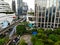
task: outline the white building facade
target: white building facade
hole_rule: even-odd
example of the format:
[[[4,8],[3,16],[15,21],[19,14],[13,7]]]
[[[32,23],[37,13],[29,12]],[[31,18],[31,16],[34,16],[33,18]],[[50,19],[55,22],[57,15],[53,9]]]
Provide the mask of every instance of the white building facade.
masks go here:
[[[11,10],[10,5],[7,3],[3,1],[5,0],[0,0],[0,29],[6,28],[8,26],[12,24],[13,24],[14,21],[16,17],[15,13]]]
[[[36,22],[35,20],[36,27],[45,28],[59,28],[60,26],[60,0],[35,0],[35,14]]]

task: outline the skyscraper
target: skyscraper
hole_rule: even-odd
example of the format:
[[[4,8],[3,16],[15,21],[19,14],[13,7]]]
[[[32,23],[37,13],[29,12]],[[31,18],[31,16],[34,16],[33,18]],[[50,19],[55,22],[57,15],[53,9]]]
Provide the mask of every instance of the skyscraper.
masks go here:
[[[26,15],[28,10],[28,6],[27,3],[23,2],[22,9],[22,14],[25,15]]]
[[[26,15],[28,8],[28,7],[27,3],[23,2],[23,0],[15,0],[16,4],[16,13],[19,17],[20,16]]]
[[[59,28],[60,26],[60,15],[59,4],[60,6],[59,2],[60,0],[35,0],[35,13],[36,23],[36,27],[45,28]]]
[[[18,15],[22,15],[22,2],[23,4],[22,0],[17,0],[17,11]]]
[[[15,0],[12,0],[12,9],[16,14],[16,5]]]

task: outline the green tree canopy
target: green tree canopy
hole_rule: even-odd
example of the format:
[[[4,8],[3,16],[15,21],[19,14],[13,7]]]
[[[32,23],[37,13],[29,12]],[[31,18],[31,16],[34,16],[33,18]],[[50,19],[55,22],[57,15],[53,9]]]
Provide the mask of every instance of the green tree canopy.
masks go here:
[[[16,33],[19,35],[21,35],[25,33],[26,31],[26,29],[24,25],[18,25],[16,28]]]

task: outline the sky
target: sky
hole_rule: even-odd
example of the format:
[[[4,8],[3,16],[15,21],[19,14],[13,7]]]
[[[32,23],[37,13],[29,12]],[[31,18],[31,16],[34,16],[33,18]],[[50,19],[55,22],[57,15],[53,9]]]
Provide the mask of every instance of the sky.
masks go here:
[[[34,0],[23,0],[25,3],[26,1],[29,7],[30,9],[31,7],[34,11]]]
[[[29,9],[32,8],[34,11],[34,0],[23,0],[24,3],[25,1],[28,5]],[[12,0],[3,0],[6,2],[10,4],[11,7]]]

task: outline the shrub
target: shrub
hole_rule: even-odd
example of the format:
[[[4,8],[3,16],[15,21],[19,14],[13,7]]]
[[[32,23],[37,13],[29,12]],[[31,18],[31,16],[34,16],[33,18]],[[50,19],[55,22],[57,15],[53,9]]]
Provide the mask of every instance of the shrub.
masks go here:
[[[50,34],[49,36],[49,40],[50,39],[56,42],[57,41],[59,40],[58,36],[54,34]]]

